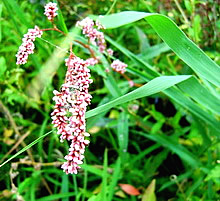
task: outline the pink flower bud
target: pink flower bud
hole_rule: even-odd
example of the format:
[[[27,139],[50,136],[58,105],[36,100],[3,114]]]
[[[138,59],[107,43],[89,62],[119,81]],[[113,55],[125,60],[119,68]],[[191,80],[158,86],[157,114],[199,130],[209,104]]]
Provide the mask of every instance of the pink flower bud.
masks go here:
[[[112,68],[117,72],[124,73],[126,70],[127,64],[124,63],[117,59],[118,60],[114,60],[111,65]]]
[[[45,10],[44,15],[47,16],[48,20],[53,21],[54,17],[58,15],[56,11],[58,10],[57,5],[58,4],[54,3],[50,2],[51,3],[46,4],[44,8],[45,8]]]
[[[108,55],[112,56],[113,54],[113,50],[109,48],[108,50],[107,48],[107,51]]]

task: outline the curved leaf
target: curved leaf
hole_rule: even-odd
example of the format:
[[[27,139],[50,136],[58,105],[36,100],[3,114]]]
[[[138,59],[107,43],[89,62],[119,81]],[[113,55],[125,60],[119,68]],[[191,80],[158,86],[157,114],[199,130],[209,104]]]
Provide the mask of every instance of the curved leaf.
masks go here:
[[[99,19],[104,26],[109,29],[118,27],[127,24],[134,22],[141,19],[145,19],[153,28],[164,42],[188,65],[200,76],[205,79],[217,86],[220,87],[220,67],[214,62],[197,46],[188,38],[186,36],[177,26],[172,20],[167,17],[163,15],[151,13],[138,12],[134,11],[126,11],[119,13],[105,16]]]

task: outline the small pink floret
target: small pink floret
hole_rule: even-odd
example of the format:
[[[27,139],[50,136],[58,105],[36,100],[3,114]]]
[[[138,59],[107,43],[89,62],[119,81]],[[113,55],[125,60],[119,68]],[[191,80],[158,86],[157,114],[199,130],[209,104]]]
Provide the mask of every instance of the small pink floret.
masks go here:
[[[89,104],[90,104],[92,96],[88,92],[89,85],[92,83],[90,72],[87,66],[96,64],[98,61],[92,58],[88,59],[85,61],[75,56],[72,55],[67,59],[65,61],[68,68],[66,75],[65,82],[62,86],[60,92],[54,90],[54,100],[56,104],[54,110],[51,114],[52,118],[52,124],[56,127],[58,131],[57,133],[60,134],[60,138],[61,142],[67,140],[71,142],[68,155],[64,156],[67,161],[61,167],[66,174],[77,174],[77,170],[81,167],[79,165],[83,163],[82,161],[84,157],[85,147],[89,144],[89,140],[85,139],[90,135],[86,131],[86,123],[85,119],[86,109]]]
[[[134,86],[134,83],[131,79],[129,82],[129,86],[132,87]]]
[[[118,60],[114,60],[111,65],[111,66],[115,71],[123,74],[124,73],[125,73],[127,65],[127,64],[124,63],[117,59]]]
[[[46,4],[44,8],[45,8],[45,10],[44,15],[47,16],[48,20],[53,21],[54,17],[58,15],[56,11],[58,10],[57,5],[57,3],[49,2],[51,3]]]
[[[99,62],[99,60],[95,58],[90,58],[85,61],[88,66],[93,66]]]
[[[107,48],[107,51],[108,55],[112,56],[114,52],[113,51],[113,50],[109,48],[108,50]]]

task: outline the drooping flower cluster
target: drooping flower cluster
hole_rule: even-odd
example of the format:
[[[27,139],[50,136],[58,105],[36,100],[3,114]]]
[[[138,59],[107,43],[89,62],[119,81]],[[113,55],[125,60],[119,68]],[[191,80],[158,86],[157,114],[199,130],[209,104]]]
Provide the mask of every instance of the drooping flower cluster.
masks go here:
[[[99,62],[100,58],[96,57],[89,45],[93,44],[98,46],[100,52],[102,53],[106,52],[109,56],[113,56],[113,49],[106,49],[106,42],[103,33],[98,30],[106,28],[98,21],[95,22],[89,18],[85,18],[85,19],[76,23],[83,30],[83,34],[89,38],[89,43],[88,45],[84,44],[84,47],[88,48],[93,58],[83,60],[73,54],[71,49],[70,57],[66,61],[66,66],[68,67],[66,75],[65,82],[61,87],[61,91],[54,90],[54,95],[53,99],[55,103],[54,111],[51,113],[52,119],[52,123],[57,129],[62,143],[65,140],[69,141],[70,145],[69,152],[65,157],[67,161],[62,165],[62,169],[68,174],[76,174],[82,163],[84,157],[85,147],[89,144],[89,140],[86,138],[91,135],[86,132],[86,124],[85,117],[87,106],[90,104],[92,96],[88,92],[89,85],[92,83],[90,72],[88,66],[93,66]],[[54,28],[41,29],[35,25],[34,29],[29,29],[27,34],[24,35],[23,41],[16,55],[17,59],[16,64],[24,64],[27,62],[29,54],[34,54],[34,42],[37,37],[40,38],[44,31],[52,30],[64,33],[54,25]],[[50,2],[45,7],[45,11],[44,13],[51,22],[53,22],[55,16],[57,16],[57,4]],[[120,73],[124,73],[127,66],[128,65],[116,59],[111,65],[114,70]],[[134,83],[129,82],[131,86]],[[110,70],[107,68],[106,72]]]
[[[111,65],[111,66],[115,71],[123,74],[124,73],[125,73],[127,65],[127,64],[124,63],[117,59],[118,60],[114,60]]]
[[[57,16],[57,11],[56,13],[57,9],[58,11],[57,4],[55,3],[49,2],[51,3],[46,4],[44,8],[45,8],[44,16],[45,15],[46,15],[48,19],[48,20],[53,21],[54,17]]]
[[[93,44],[97,46],[98,46],[100,52],[103,53],[104,53],[105,49],[108,55],[112,56],[114,52],[110,48],[106,50],[106,40],[105,42],[104,34],[96,29],[105,29],[105,27],[98,21],[94,22],[93,20],[88,17],[87,17],[81,21],[78,21],[75,25],[81,28],[82,28],[82,33],[89,38],[89,41]],[[111,67],[116,71],[123,74],[126,70],[125,69],[127,66],[128,65],[124,63],[117,59],[112,62]],[[109,69],[106,69],[106,71],[109,71]]]
[[[78,57],[71,55],[66,61],[66,65],[68,68],[66,76],[65,82],[62,86],[60,92],[54,90],[54,95],[55,95],[53,99],[56,103],[55,108],[51,115],[53,120],[52,124],[58,129],[58,134],[60,134],[61,141],[65,140],[72,141],[69,150],[69,154],[65,156],[66,162],[62,165],[62,169],[67,173],[73,173],[77,174],[77,170],[80,168],[78,164],[81,164],[84,157],[85,147],[89,144],[89,140],[85,138],[90,135],[86,132],[86,128],[85,115],[87,106],[90,102],[92,97],[88,92],[89,84],[93,82],[90,78],[90,71],[87,67],[88,63]]]
[[[37,37],[39,38],[41,37],[43,33],[39,28],[38,26],[35,26],[34,29],[28,29],[28,31],[24,36],[22,40],[22,43],[16,55],[17,59],[16,65],[17,63],[17,65],[21,64],[25,64],[27,62],[29,54],[33,54],[35,46],[33,42],[34,42]]]
[[[104,29],[104,25],[103,27],[100,22],[96,21],[94,24],[94,21],[88,17],[87,17],[81,21],[78,21],[75,25],[83,29],[83,34],[87,36],[92,44],[97,45],[99,48],[99,50],[102,54],[105,51],[106,47],[106,43],[104,38],[104,34],[96,29]]]

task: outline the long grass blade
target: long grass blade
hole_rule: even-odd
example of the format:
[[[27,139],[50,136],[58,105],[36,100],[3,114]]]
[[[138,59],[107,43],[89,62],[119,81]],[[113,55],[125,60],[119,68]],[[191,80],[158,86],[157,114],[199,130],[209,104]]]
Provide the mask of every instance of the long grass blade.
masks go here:
[[[220,79],[219,81],[220,73],[220,67],[214,62],[197,46],[188,38],[186,36],[177,26],[174,22],[167,17],[163,15],[132,11],[127,11],[114,14],[105,16],[99,19],[104,26],[109,29],[119,27],[136,21],[141,19],[145,19],[153,28],[161,38],[180,58],[195,71],[198,75],[219,87],[220,87]]]
[[[196,156],[194,155],[181,145],[176,142],[171,138],[164,135],[160,135],[156,134],[152,135],[140,132],[134,132],[138,134],[139,134],[156,142],[160,144],[165,147],[166,147],[175,153],[181,158],[194,168],[200,166],[201,168],[201,163],[198,161]]]
[[[175,87],[169,87],[171,88],[165,90],[164,93],[165,94],[177,103],[189,111],[198,118],[202,119],[205,122],[210,125],[216,130],[219,131],[215,134],[220,135],[218,132],[220,131],[219,125],[219,121],[212,115],[199,106],[196,102],[192,101],[190,97],[184,96],[186,95],[182,93],[182,91]],[[140,72],[136,69],[129,67],[128,70],[130,72],[137,76],[146,81],[150,81],[149,80],[151,77],[160,76],[160,74],[153,70],[146,62],[139,58],[134,54],[116,42],[111,39],[110,37],[106,37],[107,40],[124,54],[130,58],[134,63],[142,68],[147,72],[145,73]],[[189,86],[189,90],[191,87],[193,86]],[[198,91],[195,93],[199,93]],[[184,92],[183,88],[182,89]],[[191,93],[193,92],[192,90]],[[205,98],[207,97],[202,97]]]
[[[86,118],[88,118],[94,116],[112,108],[116,106],[127,102],[133,100],[147,96],[157,93],[166,89],[178,83],[191,77],[192,76],[164,76],[162,77],[158,77],[153,80],[152,80],[143,86],[135,90],[116,99],[108,103],[98,107],[86,113]]]
[[[33,146],[41,140],[47,136],[54,131],[52,130],[47,133],[41,136],[25,147],[18,152],[10,158],[0,165],[1,168],[3,166],[10,161],[15,158],[22,153],[25,152],[25,151]]]

